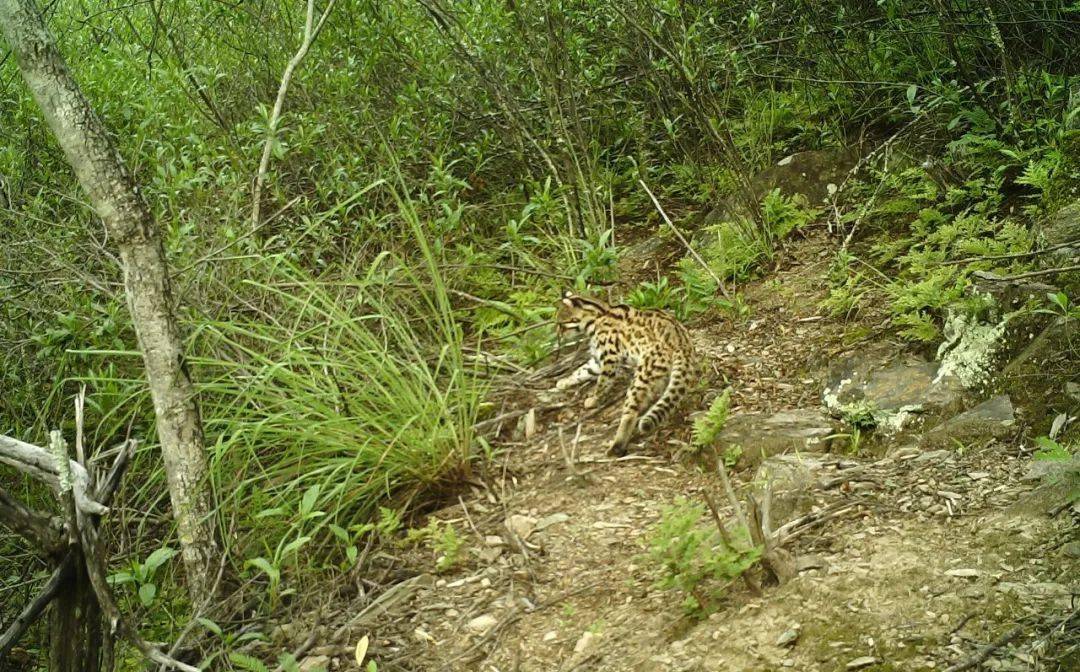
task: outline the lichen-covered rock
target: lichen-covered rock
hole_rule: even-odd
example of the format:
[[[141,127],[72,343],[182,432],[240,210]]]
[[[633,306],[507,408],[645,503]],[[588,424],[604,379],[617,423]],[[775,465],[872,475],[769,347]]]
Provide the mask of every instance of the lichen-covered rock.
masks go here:
[[[1011,435],[1015,430],[1016,422],[1013,405],[1008,395],[998,395],[981,403],[973,408],[945,421],[932,429],[922,437],[921,446],[927,449],[952,447],[957,441],[965,446],[993,439],[1002,439]]]
[[[823,394],[824,407],[832,414],[850,423],[872,425],[879,434],[894,435],[919,429],[962,411],[965,404],[964,388],[959,378],[949,371],[942,371],[938,362],[928,362],[909,358],[882,365],[876,364],[874,359],[863,354],[856,354],[833,368]]]
[[[720,456],[737,456],[737,466],[741,468],[758,466],[767,457],[798,451],[828,452],[840,431],[840,426],[835,420],[817,410],[804,409],[770,414],[745,414],[733,416],[715,440]]]

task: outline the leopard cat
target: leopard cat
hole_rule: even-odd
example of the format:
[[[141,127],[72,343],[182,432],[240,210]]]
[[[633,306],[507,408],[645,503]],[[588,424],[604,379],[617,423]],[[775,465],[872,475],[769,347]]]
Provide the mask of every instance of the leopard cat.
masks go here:
[[[671,413],[687,393],[692,364],[695,360],[694,350],[688,331],[674,317],[661,311],[639,310],[627,305],[614,305],[566,291],[555,314],[557,333],[584,332],[589,338],[590,360],[557,383],[555,389],[564,390],[596,378],[596,392],[584,401],[585,408],[592,408],[611,391],[619,365],[629,364],[634,370],[633,380],[627,389],[619,426],[608,450],[615,455],[625,455],[627,446],[637,431],[644,435],[657,428]]]

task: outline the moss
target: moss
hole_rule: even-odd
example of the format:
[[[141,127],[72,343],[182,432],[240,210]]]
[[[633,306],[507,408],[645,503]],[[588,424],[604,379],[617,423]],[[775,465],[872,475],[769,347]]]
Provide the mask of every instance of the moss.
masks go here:
[[[1043,205],[1047,213],[1051,215],[1055,214],[1064,207],[1080,198],[1080,131],[1070,131],[1062,141],[1060,147],[1062,158],[1053,175],[1043,198]]]

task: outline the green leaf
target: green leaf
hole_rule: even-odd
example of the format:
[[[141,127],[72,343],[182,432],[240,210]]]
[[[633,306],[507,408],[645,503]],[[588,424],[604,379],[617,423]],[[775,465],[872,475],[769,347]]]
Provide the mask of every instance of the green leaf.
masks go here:
[[[296,660],[292,654],[286,653],[282,653],[278,659],[279,667],[285,672],[299,672],[300,668]]]
[[[376,663],[374,660],[370,660],[367,665],[366,672],[377,672],[378,668]]]
[[[271,508],[265,509],[257,513],[254,518],[259,519],[284,515],[287,511],[282,507]]]
[[[912,84],[907,88],[906,95],[909,106],[913,106],[914,102],[917,92],[918,88],[916,84]]]
[[[209,631],[219,637],[223,636],[223,632],[220,626],[210,619],[203,617],[199,617],[195,620]]]
[[[151,576],[155,571],[178,553],[177,550],[167,547],[163,547],[153,551],[143,564],[147,576]]]
[[[138,592],[139,598],[144,607],[148,607],[151,605],[157,593],[157,588],[155,584],[151,583],[144,583],[139,588]]]
[[[282,552],[282,556],[284,556],[297,551],[309,542],[311,541],[312,537],[308,536],[303,536],[294,540],[285,546]]]
[[[121,571],[107,577],[107,583],[114,586],[121,585],[133,582],[135,579],[134,575],[130,572],[125,571]]]
[[[280,579],[280,571],[267,560],[261,557],[257,557],[246,562],[244,567],[253,566],[265,573],[270,579],[273,584],[277,584]]]
[[[259,660],[249,655],[237,652],[229,652],[228,657],[232,664],[248,672],[269,672],[267,666]]]
[[[350,539],[347,531],[343,528],[335,524],[329,524],[328,527],[335,537],[344,543],[349,543]]]
[[[300,513],[302,517],[306,517],[310,514],[314,507],[318,497],[320,489],[320,485],[316,484],[307,490],[304,494],[301,502]]]

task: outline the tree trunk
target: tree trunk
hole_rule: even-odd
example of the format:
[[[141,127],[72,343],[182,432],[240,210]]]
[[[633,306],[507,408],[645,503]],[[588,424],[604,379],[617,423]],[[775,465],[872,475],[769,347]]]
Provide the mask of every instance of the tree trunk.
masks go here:
[[[0,0],[0,25],[25,80],[73,170],[121,255],[127,301],[145,364],[169,486],[190,593],[197,604],[210,595],[216,573],[210,567],[219,554],[201,422],[198,413],[194,387],[186,369],[181,338],[174,311],[163,243],[150,211],[105,128],[72,77],[33,0]]]
[[[100,609],[86,570],[81,551],[76,546],[71,552],[77,555],[63,588],[58,592],[51,605],[50,622],[50,672],[98,672],[100,668],[100,658],[102,638]]]

